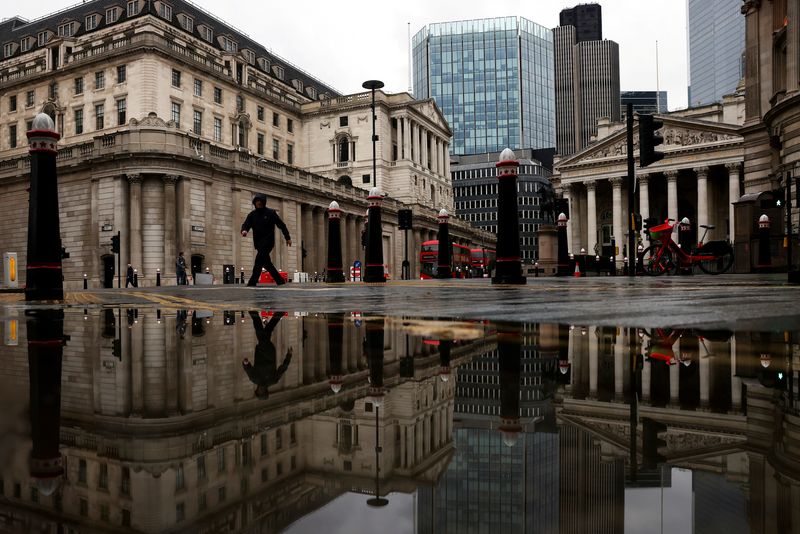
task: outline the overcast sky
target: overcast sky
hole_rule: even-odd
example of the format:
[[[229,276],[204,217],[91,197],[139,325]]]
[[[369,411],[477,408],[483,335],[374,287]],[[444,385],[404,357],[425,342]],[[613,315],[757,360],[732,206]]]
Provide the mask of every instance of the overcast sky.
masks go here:
[[[344,93],[360,92],[363,80],[379,79],[385,82],[387,93],[408,90],[408,36],[409,22],[412,35],[429,23],[503,16],[521,16],[547,27],[557,26],[559,10],[581,3],[577,0],[403,0],[396,2],[380,2],[373,0],[308,1],[194,0],[196,4],[244,32],[273,52]],[[686,0],[602,0],[603,37],[620,43],[621,90],[654,90],[656,86],[656,39],[659,47],[659,88],[668,91],[669,109],[685,108],[687,99]],[[31,20],[73,4],[75,0],[36,0],[29,3],[4,3],[2,17],[17,14]]]

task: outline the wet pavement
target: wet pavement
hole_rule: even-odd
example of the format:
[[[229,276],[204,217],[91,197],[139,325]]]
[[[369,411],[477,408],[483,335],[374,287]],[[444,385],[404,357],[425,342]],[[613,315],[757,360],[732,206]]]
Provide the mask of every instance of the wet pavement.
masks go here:
[[[230,286],[91,291],[69,294],[67,306],[27,305],[5,294],[0,302],[0,395],[4,408],[0,423],[0,532],[333,532],[508,533],[663,532],[800,532],[800,338],[796,288],[783,286],[781,278],[662,278],[633,288],[627,279],[532,280],[523,288],[494,288],[483,281],[393,283],[386,287],[310,285],[251,289]]]

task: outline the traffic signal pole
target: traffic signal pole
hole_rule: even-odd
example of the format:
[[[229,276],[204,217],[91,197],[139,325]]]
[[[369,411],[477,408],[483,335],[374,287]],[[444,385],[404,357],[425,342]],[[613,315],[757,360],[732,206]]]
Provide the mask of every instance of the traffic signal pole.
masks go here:
[[[117,251],[117,266],[118,284],[118,288],[121,288],[121,249]],[[120,236],[121,234],[119,230],[117,233],[117,246],[120,247]]]
[[[628,103],[626,113],[627,117],[626,121],[627,137],[627,161],[628,181],[627,179],[628,207],[629,214],[628,221],[629,224],[627,254],[628,260],[628,273],[629,277],[634,277],[636,271],[634,257],[636,249],[636,240],[634,214],[637,212],[635,204],[635,169],[633,131],[634,120],[632,103]]]

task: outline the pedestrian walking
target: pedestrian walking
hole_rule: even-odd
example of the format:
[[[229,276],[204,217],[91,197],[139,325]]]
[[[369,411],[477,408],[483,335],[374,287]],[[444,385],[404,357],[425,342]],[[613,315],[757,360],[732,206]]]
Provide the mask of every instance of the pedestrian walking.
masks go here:
[[[178,256],[176,260],[176,265],[177,285],[188,285],[186,273],[186,261],[184,257],[184,253],[181,251]]]
[[[292,243],[288,229],[275,210],[266,207],[267,197],[263,194],[256,194],[253,200],[254,210],[250,212],[241,227],[241,233],[244,238],[252,228],[254,245],[257,252],[252,273],[247,285],[252,287],[257,285],[263,267],[269,272],[278,286],[285,284],[285,282],[271,261],[270,254],[275,244],[275,226],[280,229],[289,247]]]
[[[268,399],[268,388],[277,383],[288,368],[290,364],[293,352],[290,346],[281,365],[277,366],[276,348],[271,340],[271,336],[275,328],[286,312],[277,312],[273,314],[269,321],[265,323],[258,312],[249,311],[254,326],[257,338],[257,344],[255,348],[253,363],[245,357],[242,362],[243,368],[248,377],[255,385],[255,394],[258,399]]]
[[[136,285],[134,279],[134,270],[131,264],[129,263],[127,267],[126,276],[126,283],[125,287],[128,288],[130,284],[130,286],[136,287]]]

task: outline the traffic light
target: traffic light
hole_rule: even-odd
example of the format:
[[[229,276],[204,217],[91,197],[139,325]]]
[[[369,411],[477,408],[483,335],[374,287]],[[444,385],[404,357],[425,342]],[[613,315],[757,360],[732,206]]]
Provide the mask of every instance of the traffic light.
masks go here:
[[[557,221],[560,214],[564,213],[568,219],[570,218],[569,209],[569,204],[568,199],[560,198],[555,199],[555,211],[554,216]]]
[[[412,229],[412,210],[408,209],[402,209],[398,211],[398,217],[399,229],[403,230],[407,230]]]
[[[119,235],[115,235],[111,237],[111,249],[112,253],[120,253],[120,239]]]
[[[663,122],[655,119],[653,115],[644,114],[639,116],[639,135],[640,169],[660,160],[664,157],[663,153],[655,151],[655,147],[663,143],[663,137],[657,131],[663,126]]]
[[[70,258],[70,253],[68,252],[67,251],[65,247],[61,247],[61,259],[66,259]]]
[[[643,219],[641,214],[635,213],[633,214],[634,220],[634,231],[640,231],[643,227]]]
[[[667,426],[664,424],[649,418],[642,418],[643,430],[642,442],[643,464],[647,468],[652,468],[661,463],[665,463],[666,459],[663,455],[659,453],[659,449],[666,447],[666,441],[658,434],[662,434],[667,431]]]

